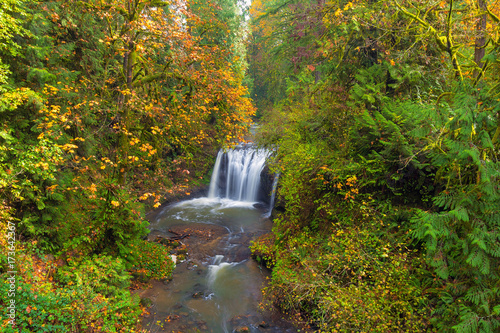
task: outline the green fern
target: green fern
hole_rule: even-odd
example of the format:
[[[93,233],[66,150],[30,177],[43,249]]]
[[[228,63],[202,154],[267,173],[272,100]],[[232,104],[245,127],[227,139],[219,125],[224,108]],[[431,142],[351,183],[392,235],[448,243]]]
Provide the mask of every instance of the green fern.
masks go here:
[[[420,211],[412,220],[414,228],[412,235],[415,239],[424,242],[428,257],[427,261],[439,279],[432,282],[436,287],[433,291],[440,301],[436,302],[435,312],[437,327],[446,332],[450,326],[457,332],[493,332],[499,327],[498,308],[500,303],[498,267],[500,267],[500,190],[498,184],[500,177],[500,165],[490,137],[491,131],[496,127],[495,118],[486,112],[477,112],[477,97],[458,88],[452,101],[453,107],[448,109],[451,119],[441,129],[438,136],[431,138],[428,150],[431,163],[438,168],[435,180],[441,183],[444,189],[433,201],[435,206],[435,211]]]

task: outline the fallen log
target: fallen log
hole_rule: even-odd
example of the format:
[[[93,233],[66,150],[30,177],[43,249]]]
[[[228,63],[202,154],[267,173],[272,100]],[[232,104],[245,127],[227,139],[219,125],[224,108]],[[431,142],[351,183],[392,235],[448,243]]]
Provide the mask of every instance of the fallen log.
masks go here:
[[[190,234],[183,234],[173,233],[176,235],[172,236],[162,236],[158,235],[157,234],[156,239],[160,241],[162,240],[175,241],[181,240],[190,236]],[[171,232],[170,229],[169,232]]]
[[[169,232],[175,235],[176,236],[171,236],[171,239],[176,240],[180,240],[190,236],[190,234],[188,233],[181,234],[170,229],[167,231]]]

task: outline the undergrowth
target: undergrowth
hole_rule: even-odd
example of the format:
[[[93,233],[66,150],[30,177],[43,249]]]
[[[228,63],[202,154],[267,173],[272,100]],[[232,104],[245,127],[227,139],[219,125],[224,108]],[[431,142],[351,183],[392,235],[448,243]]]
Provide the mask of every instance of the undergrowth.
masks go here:
[[[315,98],[314,108],[308,103],[289,105],[285,102],[271,113],[261,132],[260,144],[280,147],[271,169],[281,172],[277,203],[279,213],[275,215],[272,233],[255,241],[252,246],[253,254],[272,268],[271,282],[265,290],[265,306],[278,308],[301,325],[320,332],[419,332],[423,331],[494,332],[500,327],[499,251],[500,227],[498,175],[500,171],[495,134],[498,127],[496,100],[480,93],[472,94],[467,86],[457,86],[448,100],[436,105],[417,100],[385,101],[376,109],[357,108],[351,102],[350,114],[345,113],[347,100],[340,97]]]

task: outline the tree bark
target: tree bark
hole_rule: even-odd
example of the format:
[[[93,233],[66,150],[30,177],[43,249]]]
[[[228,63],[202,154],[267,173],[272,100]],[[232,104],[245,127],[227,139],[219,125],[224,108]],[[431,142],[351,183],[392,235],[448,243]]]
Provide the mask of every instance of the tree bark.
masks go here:
[[[479,10],[482,14],[476,26],[475,50],[474,55],[474,60],[476,64],[476,67],[473,74],[474,78],[478,78],[478,76],[482,74],[481,69],[483,66],[483,62],[482,60],[485,55],[486,33],[487,16],[486,5],[486,0],[477,0],[477,5]]]

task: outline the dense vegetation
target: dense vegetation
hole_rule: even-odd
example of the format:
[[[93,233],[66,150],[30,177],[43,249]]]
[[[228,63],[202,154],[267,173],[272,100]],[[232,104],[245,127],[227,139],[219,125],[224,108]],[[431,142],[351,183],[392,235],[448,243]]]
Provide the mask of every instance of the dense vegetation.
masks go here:
[[[1,0],[0,5],[0,232],[0,304],[1,312],[0,332],[130,332],[136,330],[140,311],[139,300],[130,294],[131,279],[168,278],[174,266],[166,247],[142,240],[147,233],[144,210],[159,206],[166,195],[179,195],[205,182],[215,154],[220,146],[243,135],[254,112],[243,83],[246,66],[241,12],[235,0],[191,1],[133,0],[87,1]],[[9,320],[11,300],[16,300],[16,327]],[[13,297],[13,274],[8,271],[17,271]]]
[[[249,73],[253,81],[252,95],[262,115],[263,124],[259,139],[260,144],[278,148],[271,169],[280,173],[279,196],[273,232],[253,243],[253,254],[273,269],[271,281],[266,290],[266,304],[280,309],[303,326],[322,332],[497,332],[500,328],[500,164],[499,160],[500,112],[499,39],[500,8],[497,1],[480,0],[412,1],[323,0],[295,1],[253,1],[251,10],[253,41],[249,54]]]
[[[494,332],[500,330],[500,116],[500,6],[497,0],[353,0],[254,0],[247,18],[238,0],[106,0],[1,0],[0,5],[0,299],[2,332],[131,332],[139,330],[140,303],[130,292],[132,284],[169,277],[174,266],[164,245],[143,240],[148,231],[144,211],[160,205],[167,195],[181,195],[207,182],[215,152],[220,146],[243,137],[255,110],[248,96],[252,97],[262,123],[258,144],[277,149],[270,170],[281,174],[273,232],[252,243],[254,256],[273,269],[263,305],[281,310],[304,329],[326,332],[455,332]],[[8,318],[13,298],[17,312],[14,328]]]

